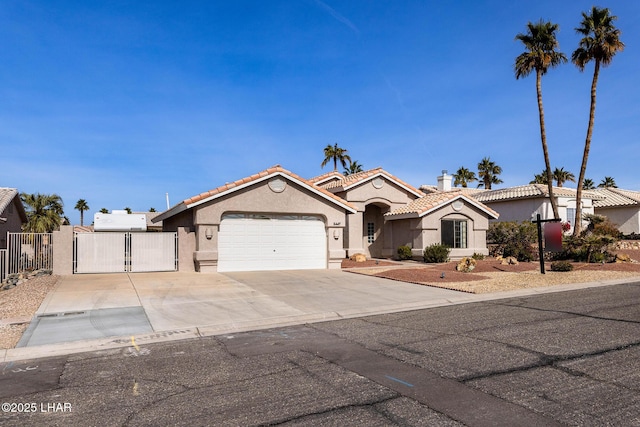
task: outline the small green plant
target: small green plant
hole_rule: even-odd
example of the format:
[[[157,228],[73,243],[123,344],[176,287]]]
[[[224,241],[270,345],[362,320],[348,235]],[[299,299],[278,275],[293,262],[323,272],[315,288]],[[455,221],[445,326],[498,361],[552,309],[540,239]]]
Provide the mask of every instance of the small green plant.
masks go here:
[[[480,253],[474,253],[472,256],[473,259],[478,260],[484,260],[486,256]]]
[[[447,246],[442,244],[434,244],[429,246],[424,249],[423,258],[426,263],[443,263],[448,261],[450,252],[451,249]]]
[[[398,247],[397,251],[398,259],[401,260],[407,260],[412,259],[412,251],[410,247],[405,245]]]
[[[561,272],[565,272],[572,271],[573,269],[573,264],[567,261],[556,261],[551,263],[551,270],[554,271]]]

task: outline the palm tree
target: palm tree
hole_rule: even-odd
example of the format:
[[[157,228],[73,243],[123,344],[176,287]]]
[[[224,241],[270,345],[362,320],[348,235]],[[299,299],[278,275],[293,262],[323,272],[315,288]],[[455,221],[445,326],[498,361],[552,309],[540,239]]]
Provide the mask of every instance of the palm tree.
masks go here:
[[[347,162],[351,163],[351,160],[347,153],[347,150],[339,147],[337,143],[333,145],[328,144],[324,149],[325,158],[321,164],[321,168],[331,161],[333,161],[334,167],[334,171],[337,171],[337,162],[339,161],[343,168],[347,169]]]
[[[27,222],[23,227],[23,231],[33,233],[46,233],[51,232],[59,228],[63,220],[63,203],[61,197],[55,194],[50,195],[21,193],[20,197],[24,205],[27,216]]]
[[[565,171],[563,167],[561,168],[556,168],[553,172],[553,178],[554,178],[556,182],[558,187],[563,187],[563,185],[566,181],[575,182],[576,182],[574,174],[568,171]]]
[[[582,72],[590,61],[594,61],[594,71],[591,88],[589,121],[579,177],[576,198],[576,217],[574,225],[574,235],[580,234],[582,227],[582,208],[581,203],[583,186],[592,136],[595,115],[596,97],[596,91],[599,74],[600,66],[608,66],[616,54],[624,49],[624,45],[620,40],[620,30],[615,27],[613,23],[618,17],[610,15],[608,8],[600,8],[593,6],[590,13],[583,12],[581,25],[575,31],[583,36],[579,43],[579,47],[572,54],[572,61]]]
[[[125,207],[124,209],[127,213],[128,214],[132,214],[132,209],[128,207]]]
[[[156,212],[156,209],[153,207],[152,206],[149,210],[149,212]]]
[[[86,211],[90,209],[90,208],[87,203],[84,199],[79,199],[76,204],[74,208],[75,209],[80,211],[80,214],[81,226],[83,226],[83,221],[84,211]]]
[[[477,178],[475,172],[471,171],[464,167],[460,167],[454,175],[453,173],[454,181],[454,187],[460,185],[464,188],[467,188],[468,183],[472,182],[477,181]]]
[[[104,208],[101,208],[99,212],[104,214],[108,214],[109,213],[108,209]]]
[[[546,169],[539,174],[535,174],[534,176],[534,180],[530,181],[529,184],[545,184],[545,186],[548,182],[547,171]]]
[[[558,25],[540,20],[538,23],[527,23],[527,33],[518,33],[515,38],[524,44],[526,51],[519,55],[516,59],[514,68],[517,79],[528,76],[534,69],[536,73],[536,87],[541,140],[546,170],[546,182],[554,218],[559,218],[557,202],[553,194],[553,181],[546,137],[543,103],[542,99],[541,78],[548,70],[568,61],[563,53],[556,51],[559,45],[555,34],[558,29]]]
[[[617,186],[613,177],[606,176],[598,185],[598,188],[617,188]]]
[[[478,163],[478,178],[483,181],[477,186],[480,187],[484,186],[485,189],[489,190],[492,188],[492,184],[499,184],[503,182],[502,180],[498,178],[498,175],[502,173],[502,168],[491,161],[489,157],[484,157],[482,161]]]
[[[594,181],[591,179],[586,178],[583,182],[583,189],[586,190],[592,190],[596,188],[595,185]]]
[[[344,170],[343,174],[346,176],[353,174],[358,173],[363,171],[362,165],[357,162],[358,161],[352,161],[354,162],[350,162],[349,167]]]

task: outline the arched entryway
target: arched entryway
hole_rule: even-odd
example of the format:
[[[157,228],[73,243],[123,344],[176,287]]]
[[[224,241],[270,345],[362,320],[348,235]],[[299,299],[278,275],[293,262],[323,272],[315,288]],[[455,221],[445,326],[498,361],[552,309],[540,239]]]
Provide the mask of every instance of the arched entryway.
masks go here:
[[[373,258],[380,258],[385,256],[385,248],[386,234],[390,234],[385,224],[384,214],[389,211],[390,206],[380,202],[374,202],[365,206],[365,210],[363,216],[363,246],[368,257]]]

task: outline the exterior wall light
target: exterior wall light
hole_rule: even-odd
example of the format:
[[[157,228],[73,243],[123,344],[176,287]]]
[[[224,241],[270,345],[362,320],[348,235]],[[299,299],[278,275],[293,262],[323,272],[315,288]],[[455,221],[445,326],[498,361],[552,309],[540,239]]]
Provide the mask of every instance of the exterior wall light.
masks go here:
[[[205,231],[205,235],[206,239],[211,240],[213,235],[211,228],[207,228]]]

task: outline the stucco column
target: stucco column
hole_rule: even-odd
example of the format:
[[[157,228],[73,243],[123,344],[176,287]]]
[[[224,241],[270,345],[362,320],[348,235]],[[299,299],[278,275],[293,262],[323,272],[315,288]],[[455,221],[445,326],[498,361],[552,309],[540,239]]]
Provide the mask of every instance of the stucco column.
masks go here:
[[[351,256],[356,253],[365,253],[363,245],[363,211],[357,211],[356,213],[347,216],[348,232],[348,241],[347,256]]]
[[[341,226],[330,227],[327,228],[328,250],[329,250],[328,265],[328,269],[340,269],[342,261],[346,256],[344,237],[344,233],[345,227]]]
[[[177,227],[178,243],[178,271],[183,272],[195,272],[194,254],[196,245],[196,233],[189,227]]]
[[[53,275],[69,275],[73,274],[73,240],[74,238],[72,226],[61,226],[59,231],[53,231],[52,245],[53,243]]]

